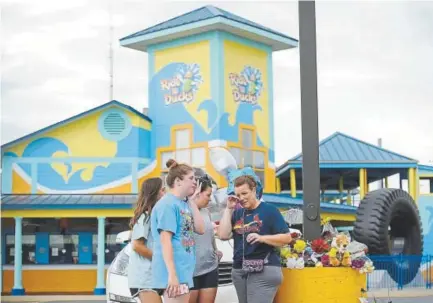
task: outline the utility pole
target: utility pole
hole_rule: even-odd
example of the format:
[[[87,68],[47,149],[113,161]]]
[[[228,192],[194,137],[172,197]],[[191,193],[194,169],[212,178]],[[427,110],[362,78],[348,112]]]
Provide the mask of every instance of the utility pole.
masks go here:
[[[300,64],[301,104],[302,138],[302,150],[303,194],[303,208],[304,212],[303,223],[303,232],[306,240],[313,240],[321,236],[320,217],[320,178],[319,155],[318,118],[317,74],[316,43],[315,1],[302,1],[298,1],[299,11],[299,42]]]
[[[114,81],[114,77],[113,72],[114,72],[113,63],[114,58],[113,57],[113,42],[112,44],[113,38],[113,34],[112,13],[112,0],[108,0],[108,4],[109,8],[108,7],[109,21],[109,101],[111,101],[115,98],[113,96],[114,84],[113,86]]]

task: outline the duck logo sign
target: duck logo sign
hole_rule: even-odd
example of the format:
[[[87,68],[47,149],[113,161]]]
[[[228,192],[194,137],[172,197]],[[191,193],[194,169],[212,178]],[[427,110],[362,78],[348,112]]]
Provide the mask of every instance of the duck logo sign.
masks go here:
[[[258,99],[263,89],[262,74],[259,69],[250,66],[246,66],[240,74],[234,73],[230,73],[229,76],[230,83],[232,87],[233,98],[236,103],[241,102],[250,104],[254,105],[258,103]]]
[[[165,91],[164,98],[165,105],[168,105],[180,102],[184,102],[189,103],[194,100],[195,95],[200,85],[204,82],[200,73],[200,66],[197,64],[181,64],[174,76],[170,79],[161,80],[160,84],[163,91]]]

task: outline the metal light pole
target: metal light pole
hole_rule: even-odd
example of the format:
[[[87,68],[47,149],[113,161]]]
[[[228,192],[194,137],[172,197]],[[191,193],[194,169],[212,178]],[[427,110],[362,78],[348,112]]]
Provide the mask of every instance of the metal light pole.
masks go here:
[[[318,119],[317,74],[316,49],[316,31],[315,8],[315,1],[299,1],[299,42],[300,64],[301,104],[302,138],[302,146],[303,198],[304,202],[303,207],[304,211],[303,224],[303,232],[306,240],[312,240],[321,236],[320,224],[320,179],[319,156]]]

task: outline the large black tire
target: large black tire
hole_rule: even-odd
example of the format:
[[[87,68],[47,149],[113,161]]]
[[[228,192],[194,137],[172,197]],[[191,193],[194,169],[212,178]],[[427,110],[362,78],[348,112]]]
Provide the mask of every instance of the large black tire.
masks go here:
[[[413,199],[407,192],[400,189],[378,189],[367,194],[358,207],[356,221],[354,225],[353,236],[356,241],[363,243],[367,246],[374,262],[375,269],[380,269],[387,270],[392,279],[399,284],[405,285],[411,282],[417,274],[420,266],[423,247],[422,227],[418,209]],[[397,252],[393,251],[394,247],[395,239],[399,239],[404,240],[401,251]],[[395,254],[395,258],[380,258],[380,256],[389,256]]]

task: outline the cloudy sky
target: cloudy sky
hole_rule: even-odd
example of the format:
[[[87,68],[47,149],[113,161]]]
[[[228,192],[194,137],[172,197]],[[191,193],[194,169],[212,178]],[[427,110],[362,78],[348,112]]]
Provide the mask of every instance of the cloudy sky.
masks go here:
[[[427,163],[433,159],[433,2],[347,1],[316,1],[317,29],[320,138],[324,138],[337,130],[374,144],[380,136],[384,147]],[[39,129],[109,101],[108,50],[109,42],[108,1],[96,0],[26,0],[3,0],[1,15],[2,34],[1,123],[1,142],[5,143]],[[119,47],[117,39],[201,6],[212,4],[289,35],[298,38],[298,9],[296,1],[273,2],[198,1],[114,0],[113,5],[114,41],[114,98],[139,110],[147,105],[147,54]],[[274,53],[274,96],[276,159],[277,165],[301,151],[299,60],[298,49]]]

